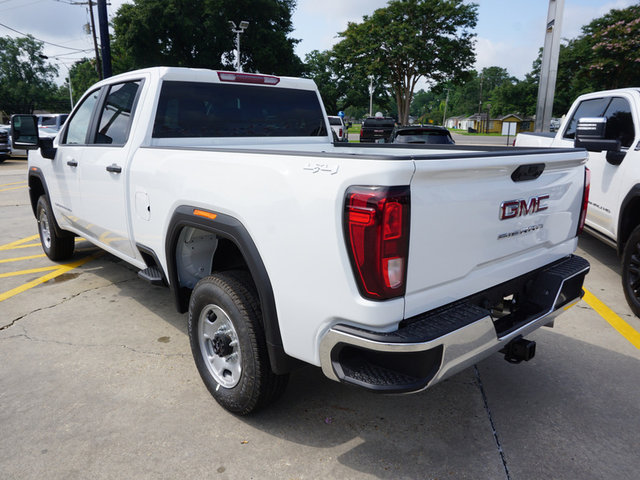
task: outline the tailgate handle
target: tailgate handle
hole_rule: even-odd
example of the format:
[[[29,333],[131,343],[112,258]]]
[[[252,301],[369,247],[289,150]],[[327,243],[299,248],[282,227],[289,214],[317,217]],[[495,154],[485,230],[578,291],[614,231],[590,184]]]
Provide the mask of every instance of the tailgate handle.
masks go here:
[[[539,163],[537,164],[533,164],[521,165],[512,173],[511,178],[514,182],[519,182],[523,181],[534,180],[538,178],[543,172],[545,168],[545,163]]]

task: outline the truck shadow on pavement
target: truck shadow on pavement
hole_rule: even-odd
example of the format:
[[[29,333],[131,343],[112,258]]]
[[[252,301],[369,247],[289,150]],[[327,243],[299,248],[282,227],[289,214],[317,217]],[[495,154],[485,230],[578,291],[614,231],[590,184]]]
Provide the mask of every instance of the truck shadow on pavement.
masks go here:
[[[605,244],[587,233],[582,233],[579,238],[579,248],[598,260],[601,264],[606,266],[618,275],[621,275],[621,261],[617,254],[617,250]]]
[[[207,444],[214,438],[241,435],[251,448],[231,456],[217,454],[230,478],[245,478],[247,462],[260,462],[254,469],[265,472],[263,478],[362,478],[363,474],[385,479],[448,478],[505,478],[507,470],[511,478],[637,478],[640,422],[640,353],[631,347],[615,350],[571,337],[569,328],[537,331],[538,355],[530,362],[515,366],[507,363],[497,354],[426,391],[413,395],[395,396],[379,395],[329,381],[317,367],[306,367],[292,374],[287,391],[276,404],[250,417],[235,417],[218,406],[201,384],[190,354],[185,315],[176,314],[168,289],[153,288],[135,276],[135,271],[110,255],[80,268],[113,283],[100,297],[100,302],[112,306],[110,315],[132,315],[130,322],[112,341],[116,344],[126,338],[130,350],[168,352],[174,355],[175,375],[162,364],[148,366],[143,386],[152,389],[155,397],[167,397],[167,410],[155,410],[150,418],[155,425],[179,425],[179,429],[165,434],[167,450]],[[588,308],[558,320],[578,329],[582,320],[598,324],[598,316]],[[159,318],[169,326],[170,344],[158,343],[144,326],[148,323],[156,332]],[[129,435],[146,433],[149,423],[143,412],[138,424],[131,424]],[[126,312],[129,305],[141,306],[135,314]],[[109,367],[101,364],[94,367],[99,371]],[[103,330],[109,340],[111,326]],[[188,431],[189,442],[180,436]],[[160,384],[151,381],[163,377]]]

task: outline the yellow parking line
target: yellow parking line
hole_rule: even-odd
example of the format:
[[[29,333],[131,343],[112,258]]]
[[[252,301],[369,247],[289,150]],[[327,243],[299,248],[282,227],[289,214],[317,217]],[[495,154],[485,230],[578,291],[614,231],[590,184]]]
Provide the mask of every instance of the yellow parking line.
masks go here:
[[[19,261],[32,259],[37,258],[45,257],[47,255],[43,254],[36,254],[38,255],[34,255],[19,257],[6,259],[2,259],[0,260],[0,264],[2,263],[6,263]]]
[[[39,243],[33,243],[20,245],[14,246],[10,248],[11,250],[18,249],[36,247],[41,246],[41,243],[37,242]],[[9,250],[7,249],[6,249],[0,248],[0,250]]]
[[[16,185],[25,185],[28,183],[25,181],[21,181],[23,182],[16,182],[4,184],[0,185],[0,187],[4,187]]]
[[[98,257],[100,253],[80,259],[67,265],[61,265],[54,271],[6,292],[0,294],[0,302],[19,294],[70,271]]]
[[[23,186],[0,189],[0,192],[3,192],[13,190],[28,188],[28,186],[27,185],[23,185]]]
[[[601,301],[587,290],[585,289],[585,293],[583,300],[611,325],[618,332],[633,345],[640,350],[640,334]]]
[[[10,250],[16,248],[16,247],[25,243],[36,239],[40,237],[38,234],[28,237],[8,243],[9,244],[0,245],[0,250]]]
[[[0,278],[6,278],[16,276],[42,272],[47,271],[51,271],[60,268],[60,266],[55,266],[43,267],[25,270],[11,272],[5,273],[0,274]]]

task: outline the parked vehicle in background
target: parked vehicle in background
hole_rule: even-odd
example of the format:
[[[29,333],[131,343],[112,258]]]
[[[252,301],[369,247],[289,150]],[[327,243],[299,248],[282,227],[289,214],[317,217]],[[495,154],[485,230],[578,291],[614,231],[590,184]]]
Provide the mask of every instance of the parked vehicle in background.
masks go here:
[[[12,117],[13,142],[30,149],[28,168],[29,193],[44,252],[54,261],[71,257],[77,234],[139,269],[143,280],[170,287],[178,311],[189,311],[187,328],[195,364],[207,388],[220,404],[234,413],[247,414],[274,401],[284,391],[290,371],[305,362],[319,367],[332,380],[378,392],[405,393],[423,390],[500,350],[512,362],[533,358],[535,344],[522,337],[547,324],[581,298],[588,262],[573,254],[586,208],[585,151],[577,149],[554,150],[413,145],[364,145],[334,141],[318,89],[312,80],[200,69],[155,67],[111,77],[89,88],[55,139],[42,139],[32,115]]]
[[[521,133],[516,137],[515,146],[570,147],[582,147],[588,150],[588,167],[592,174],[591,188],[585,230],[616,249],[622,260],[622,286],[628,303],[635,315],[640,316],[640,88],[627,88],[586,94],[576,99],[556,134]]]
[[[360,134],[360,143],[389,143],[391,139],[391,136],[395,127],[395,120],[390,117],[369,117],[362,122]]]
[[[10,137],[10,126],[0,125],[0,163],[4,162],[11,154]]]
[[[391,143],[402,144],[455,144],[449,130],[442,126],[428,125],[417,125],[413,126],[406,126],[396,127],[392,134]]]
[[[66,120],[69,116],[69,114],[42,114],[37,116],[39,128],[51,132],[58,132]]]
[[[338,141],[343,142],[348,142],[348,135],[347,128],[342,118],[338,116],[328,116],[329,122],[332,129],[336,135]]]

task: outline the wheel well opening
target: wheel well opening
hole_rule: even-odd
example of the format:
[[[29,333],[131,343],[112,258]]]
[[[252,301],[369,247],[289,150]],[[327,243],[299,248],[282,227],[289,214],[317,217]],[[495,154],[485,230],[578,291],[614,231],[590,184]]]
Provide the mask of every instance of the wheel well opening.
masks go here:
[[[618,237],[618,250],[620,254],[623,251],[627,241],[633,231],[640,223],[640,197],[637,197],[629,203],[621,214],[621,219]]]
[[[240,270],[249,271],[247,262],[237,245],[231,240],[211,232],[193,227],[184,227],[180,233],[176,250],[176,264],[179,284],[180,288],[185,288],[191,291],[199,280],[215,272],[230,270]]]
[[[34,176],[29,176],[29,195],[33,213],[36,215],[36,211],[38,199],[45,193],[44,187],[41,181],[38,177]]]

